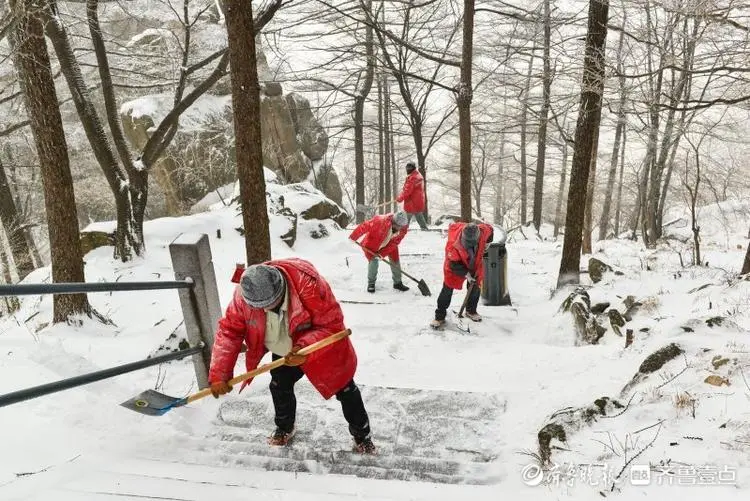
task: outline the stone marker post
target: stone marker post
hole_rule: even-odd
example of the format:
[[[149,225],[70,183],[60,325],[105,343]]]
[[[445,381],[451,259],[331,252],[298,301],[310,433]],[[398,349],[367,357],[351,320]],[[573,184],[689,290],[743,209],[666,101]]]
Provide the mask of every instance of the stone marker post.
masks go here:
[[[175,278],[179,280],[191,279],[195,285],[190,289],[180,289],[179,294],[188,340],[192,347],[204,342],[204,348],[201,354],[194,355],[193,359],[197,382],[201,389],[208,387],[208,373],[215,330],[221,315],[221,311],[209,240],[207,234],[185,233],[178,236],[169,246]]]

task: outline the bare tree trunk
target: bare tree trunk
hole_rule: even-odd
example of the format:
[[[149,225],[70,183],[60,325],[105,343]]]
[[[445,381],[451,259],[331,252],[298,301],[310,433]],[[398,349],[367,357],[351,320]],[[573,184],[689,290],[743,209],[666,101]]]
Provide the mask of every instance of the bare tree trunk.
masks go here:
[[[568,284],[580,282],[580,264],[584,210],[590,165],[594,143],[594,137],[598,131],[601,117],[601,107],[605,74],[604,54],[606,42],[609,0],[589,0],[588,25],[585,49],[584,67],[579,112],[574,142],[575,146],[573,158],[567,208],[564,240],[560,270],[557,283],[558,288]]]
[[[614,228],[614,234],[616,238],[619,235],[620,231],[621,207],[624,171],[625,157],[627,133],[626,128],[623,128],[622,135],[622,142],[620,154],[620,166],[618,186],[617,192],[615,213]]]
[[[438,87],[445,87],[435,83],[441,68],[446,65],[459,68],[461,62],[439,58],[431,59],[437,64],[432,73],[432,80],[426,83],[426,87],[421,87],[422,81],[417,81],[420,88],[415,90],[410,84],[411,79],[406,77],[411,70],[412,60],[409,56],[411,49],[403,50],[399,49],[397,54],[392,57],[387,48],[386,37],[380,29],[376,31],[384,62],[391,72],[398,85],[400,95],[409,113],[404,115],[411,130],[417,167],[423,178],[425,197],[425,209],[424,214],[429,222],[428,177],[426,171],[426,160],[431,149],[446,131],[441,131],[447,120],[453,113],[453,109],[446,110],[430,136],[424,137],[425,110],[431,94]],[[403,4],[404,23],[402,27],[404,33],[408,33],[411,25],[410,16],[412,9],[419,7],[411,2]],[[400,187],[395,160],[395,149],[392,141],[391,144],[393,172],[394,198],[396,197]],[[458,30],[457,24],[448,37],[442,56],[445,56]],[[374,23],[374,18],[369,8],[364,8],[370,22]],[[389,119],[390,130],[394,131],[392,114],[389,110]],[[383,16],[387,2],[381,0]],[[392,139],[396,135],[391,133]],[[382,23],[385,24],[385,16]]]
[[[675,162],[674,162],[681,138],[691,122],[696,113],[694,110],[690,118],[687,118],[687,110],[683,109],[680,114],[675,127],[677,131],[677,137],[671,142],[671,149],[667,166],[667,170],[658,204],[657,213],[657,222],[660,234],[663,226],[663,216]],[[692,91],[692,71],[694,64],[694,56],[700,25],[700,19],[696,17],[693,20],[693,26],[692,35],[684,45],[683,56],[683,67],[686,69],[681,73],[679,85],[682,95],[673,92],[675,99],[671,102],[676,106],[680,100],[689,101]],[[684,32],[687,33],[687,17],[684,23]]]
[[[690,75],[693,65],[693,55],[701,21],[695,18],[691,37],[688,42],[681,50],[683,54],[683,69],[679,72],[676,85],[672,85],[669,96],[669,102],[670,108],[668,112],[663,133],[659,157],[656,163],[649,194],[649,229],[649,233],[653,235],[652,242],[661,237],[663,229],[663,210],[672,170],[674,157],[681,138],[684,133],[684,121],[686,114],[685,110],[676,118],[676,108],[681,99],[689,99],[690,90],[688,86],[691,79]],[[671,35],[669,39],[670,53],[670,60],[677,59],[677,53]],[[688,17],[684,17],[682,23],[684,36],[688,36]],[[667,171],[666,177],[662,180],[665,167]]]
[[[383,201],[392,201],[383,208],[384,213],[394,212],[397,206],[395,200],[397,195],[393,193],[393,186],[391,180],[391,173],[393,169],[392,151],[393,143],[391,124],[392,126],[390,95],[390,85],[388,81],[388,76],[385,66],[381,75],[383,100],[382,102],[383,110],[383,143],[384,149],[381,147],[381,155],[385,156],[383,163],[384,172],[383,187]],[[385,9],[385,0],[381,0],[380,15],[381,13],[381,26],[386,26]]]
[[[55,0],[48,0],[49,7],[45,7],[46,21],[45,30],[54,48],[62,72],[66,80],[82,126],[87,137],[93,153],[103,171],[115,199],[117,220],[115,256],[127,262],[134,253],[140,255],[142,248],[142,238],[137,235],[130,187],[125,173],[120,167],[88,90],[68,36],[59,19]]]
[[[689,181],[689,158],[686,158],[685,175],[684,185],[689,195],[689,199],[691,218],[691,229],[693,234],[694,248],[694,265],[702,266],[700,243],[700,228],[697,217],[697,203],[701,178],[700,160],[699,153],[699,146],[692,146],[695,154],[696,175],[694,184],[691,188]]]
[[[533,57],[536,47],[536,42],[533,46],[531,54],[529,57],[527,76],[521,102],[520,135],[520,158],[521,180],[521,212],[520,217],[522,226],[527,223],[527,190],[527,156],[526,152],[527,142],[528,114],[528,104],[533,68],[534,57]]]
[[[391,129],[391,106],[390,85],[388,82],[388,75],[383,75],[383,125],[386,129],[383,133],[383,141],[385,148],[385,178],[383,182],[385,190],[383,197],[386,201],[391,200],[392,202],[385,206],[385,212],[393,212],[397,204],[392,201],[397,199],[391,195],[393,185],[391,182],[391,173],[393,170],[393,132]]]
[[[557,197],[553,235],[556,239],[558,237],[561,224],[562,224],[562,207],[565,196],[565,184],[567,175],[568,149],[567,141],[563,139],[562,146],[562,161],[559,187]]]
[[[23,201],[17,190],[10,189],[13,194],[16,209],[21,208],[19,216],[22,220],[24,239],[25,237],[26,245],[30,252],[32,257],[32,265],[35,269],[45,264],[40,254],[32,233],[33,223],[29,222],[30,216],[28,215],[29,209],[30,192],[26,194],[26,201]],[[10,166],[11,177],[8,181],[10,186],[18,183],[16,169]],[[32,186],[35,183],[38,175],[38,170],[32,170],[29,181]],[[13,162],[13,154],[10,148],[10,145],[6,145],[5,152],[8,159]],[[8,40],[11,45],[11,50],[15,50],[13,46],[13,37],[8,36]]]
[[[260,119],[260,89],[258,79],[255,40],[255,31],[251,4],[242,0],[225,0],[225,11],[228,39],[236,151],[236,160],[245,233],[245,241],[247,264],[255,264],[271,259],[271,250],[262,154]]]
[[[147,205],[148,193],[148,176],[147,165],[139,169],[135,163],[124,134],[113,86],[106,48],[101,32],[98,16],[98,0],[87,0],[87,14],[90,32],[97,61],[109,130],[120,160],[128,177],[127,190],[120,189],[128,195],[132,213],[132,224],[134,231],[134,235],[128,237],[135,253],[139,256],[145,247],[143,228],[143,222]],[[187,67],[187,60],[183,58],[183,67]],[[168,140],[173,137],[176,132],[176,126]],[[189,45],[189,37],[186,41],[186,52]]]
[[[749,242],[747,251],[745,256],[743,265],[740,274],[742,275],[750,273],[750,244]]]
[[[660,110],[664,73],[664,52],[660,56],[659,67],[656,73],[656,81],[653,80],[653,76],[649,78],[649,130],[646,156],[644,163],[639,192],[640,221],[642,237],[645,244],[651,246],[655,240],[654,235],[648,231],[655,226],[655,213],[650,210],[651,199],[650,198],[651,188],[657,181],[660,175],[656,168],[658,143],[658,137],[660,126]],[[647,0],[645,11],[648,29],[647,34],[649,42],[651,42],[653,23],[651,13],[650,4]],[[648,50],[647,67],[649,74],[654,74],[652,58],[653,47],[659,45],[649,43]],[[668,43],[666,37],[664,43]]]
[[[5,283],[9,284],[13,283],[13,277],[11,271],[11,267],[6,250],[6,234],[4,228],[0,228],[0,269],[2,272],[2,277]]]
[[[620,115],[616,128],[613,149],[610,162],[610,166],[601,217],[599,225],[599,240],[603,240],[607,238],[607,231],[609,227],[610,216],[612,201],[614,194],[614,187],[617,176],[617,171],[620,152],[620,148],[623,134],[625,127],[625,119],[624,115]]]
[[[384,201],[392,201],[396,199],[391,195],[392,188],[391,179],[392,163],[391,159],[392,155],[392,137],[393,133],[390,126],[391,116],[390,109],[391,107],[387,74],[383,74],[383,90],[384,108],[383,112],[384,122],[384,153],[385,157],[384,166]],[[394,203],[390,203],[384,207],[385,212],[392,212],[394,207]]]
[[[592,254],[592,243],[593,221],[592,217],[594,194],[596,186],[596,178],[598,147],[599,127],[593,133],[591,159],[589,169],[589,173],[586,191],[586,205],[584,211],[584,221],[582,247],[582,254]]]
[[[23,280],[30,272],[34,270],[34,263],[31,251],[28,244],[25,231],[22,225],[22,219],[19,215],[3,164],[0,160],[0,218],[7,236],[12,257],[15,264],[19,280]]]
[[[379,176],[378,202],[380,205],[378,213],[382,214],[388,210],[383,205],[387,199],[385,193],[385,166],[384,143],[384,121],[383,117],[384,113],[383,88],[383,77],[380,75],[377,82],[378,106],[378,131],[379,147],[378,152],[379,164],[379,168],[378,172]]]
[[[398,167],[395,156],[395,144],[394,140],[395,136],[393,132],[394,128],[392,114],[392,109],[390,105],[387,109],[387,121],[390,133],[390,154],[391,176],[392,188],[391,199],[394,200],[393,206],[394,210],[397,205],[395,201],[399,192],[399,188]],[[427,200],[426,181],[425,182],[425,200]],[[423,173],[423,177],[425,176],[423,167],[419,170]],[[425,213],[425,217],[427,217],[427,207],[426,205]]]
[[[474,0],[464,0],[462,56],[460,70],[460,80],[457,96],[457,102],[459,114],[460,169],[460,183],[461,217],[466,222],[472,221],[471,185],[472,170],[471,159],[471,106],[473,90],[472,83],[473,30],[474,26]]]
[[[14,58],[36,147],[41,169],[46,211],[49,222],[48,226],[52,266],[52,278],[54,282],[84,282],[84,271],[72,179],[67,151],[67,146],[45,39],[43,25],[45,0],[10,0],[15,16],[14,32],[16,52]],[[53,302],[53,323],[69,321],[71,316],[83,313],[90,316],[92,312],[86,294],[55,295]]]
[[[499,137],[499,148],[497,178],[495,185],[495,199],[494,222],[498,225],[503,226],[504,222],[504,213],[503,206],[505,197],[504,194],[504,186],[505,182],[504,169],[505,139],[505,132],[501,130]]]
[[[5,235],[4,229],[0,226],[0,269],[2,272],[2,282],[9,284],[13,283],[13,278],[11,274],[11,267],[6,250]],[[0,305],[0,317],[2,317],[4,312],[12,314],[20,308],[20,302],[17,296],[3,296],[2,300],[4,304],[4,311]]]
[[[368,22],[365,26],[365,42],[366,64],[364,74],[359,83],[354,100],[354,138],[355,160],[355,201],[358,206],[366,204],[365,195],[364,126],[364,105],[371,89],[374,77],[375,62],[373,28]],[[364,222],[364,213],[357,211],[356,215],[357,223]],[[372,7],[372,0],[365,0],[365,9],[369,13]]]
[[[627,16],[625,11],[623,11],[623,19],[618,44],[617,55],[616,55],[620,97],[618,108],[618,121],[616,127],[614,141],[606,190],[599,227],[599,240],[603,240],[607,238],[607,231],[609,227],[612,198],[614,194],[614,185],[617,175],[617,171],[620,145],[626,124],[626,115],[625,108],[627,95],[625,85],[625,77],[623,73],[622,57],[624,41],[625,27]]]
[[[480,146],[481,154],[478,167],[472,169],[472,184],[474,205],[475,205],[474,209],[478,218],[483,219],[482,209],[481,207],[482,197],[481,197],[484,184],[487,174],[487,165],[488,161],[486,144],[481,147]]]
[[[110,132],[113,138],[124,169],[118,162],[83,78],[81,70],[65,30],[57,13],[56,0],[46,0],[45,5],[46,29],[71,92],[74,103],[83,127],[97,161],[102,169],[115,199],[117,218],[115,256],[126,262],[133,254],[140,255],[143,250],[143,223],[147,201],[148,171],[160,157],[171,142],[178,129],[180,116],[217,82],[226,75],[229,62],[228,49],[221,50],[190,66],[185,67],[186,55],[184,55],[181,75],[175,96],[175,105],[158,125],[143,148],[138,159],[134,160],[127,151],[120,124],[109,74],[106,49],[101,37],[97,15],[98,0],[87,0],[88,19],[103,88]],[[216,59],[220,60],[213,71],[183,98],[182,94],[187,78]],[[281,6],[281,0],[274,0],[266,3],[255,27],[257,31],[267,23]],[[186,48],[190,40],[184,40]]]
[[[543,82],[542,105],[540,113],[539,131],[537,147],[537,160],[535,178],[533,209],[533,223],[538,233],[542,220],[543,197],[544,193],[544,180],[546,153],[547,127],[548,115],[550,107],[550,99],[552,79],[552,74],[550,64],[551,23],[550,12],[550,0],[544,0],[544,38],[543,61]]]

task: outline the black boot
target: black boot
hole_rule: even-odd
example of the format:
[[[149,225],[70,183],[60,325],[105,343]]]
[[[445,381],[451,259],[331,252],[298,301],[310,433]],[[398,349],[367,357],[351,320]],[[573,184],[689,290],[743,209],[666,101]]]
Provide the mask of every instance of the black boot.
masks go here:
[[[373,283],[369,283],[367,287],[367,292],[372,293],[376,292],[375,291],[375,284]]]
[[[395,289],[404,292],[409,290],[409,287],[406,286],[402,283],[397,283],[393,285],[394,290]]]

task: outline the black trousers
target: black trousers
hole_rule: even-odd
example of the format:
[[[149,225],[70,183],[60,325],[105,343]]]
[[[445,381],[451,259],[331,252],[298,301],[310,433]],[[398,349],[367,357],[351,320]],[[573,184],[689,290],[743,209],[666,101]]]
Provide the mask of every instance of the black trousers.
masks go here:
[[[272,382],[269,384],[275,411],[275,422],[276,426],[286,432],[291,432],[294,426],[296,415],[296,398],[294,392],[294,384],[305,375],[299,366],[285,366],[271,370]],[[344,416],[349,425],[349,430],[354,439],[363,439],[370,435],[369,419],[359,389],[352,379],[345,387],[336,394],[336,399],[340,401]],[[282,357],[273,354],[271,359],[276,360]]]
[[[447,314],[447,310],[451,303],[453,292],[453,290],[444,283],[437,300],[437,308],[435,311],[435,320],[445,320]],[[466,313],[476,313],[481,291],[479,284],[476,284],[471,292],[467,302],[466,309]],[[467,281],[467,290],[470,284]]]

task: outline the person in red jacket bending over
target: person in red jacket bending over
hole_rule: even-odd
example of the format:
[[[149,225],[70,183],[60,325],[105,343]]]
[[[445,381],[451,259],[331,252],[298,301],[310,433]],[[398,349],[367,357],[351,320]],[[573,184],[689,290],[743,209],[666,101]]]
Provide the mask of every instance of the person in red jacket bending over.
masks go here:
[[[370,437],[369,419],[359,390],[353,379],[357,363],[356,353],[348,337],[306,356],[297,354],[300,349],[345,329],[342,310],[326,280],[321,277],[313,265],[305,260],[293,258],[271,261],[251,266],[244,271],[224,316],[219,322],[213,346],[209,377],[212,394],[217,398],[233,389],[227,383],[233,376],[233,369],[244,342],[247,347],[245,362],[248,371],[255,369],[266,352],[271,352],[273,361],[285,357],[286,364],[271,371],[270,391],[275,411],[275,430],[269,439],[269,445],[285,446],[295,433],[296,404],[294,385],[305,374],[325,400],[335,396],[341,403],[343,413],[355,442],[355,452],[375,454],[376,450]]]
[[[424,180],[421,174],[416,168],[414,163],[410,162],[406,164],[406,171],[407,175],[401,192],[397,198],[397,202],[403,202],[404,211],[408,214],[407,225],[409,225],[413,216],[416,217],[417,222],[422,230],[428,230],[427,223],[424,214],[426,204],[425,199]]]
[[[454,290],[460,290],[465,280],[470,291],[466,306],[466,316],[476,322],[481,321],[481,316],[476,312],[479,299],[482,280],[484,275],[483,264],[483,256],[486,245],[493,240],[493,230],[490,225],[483,223],[477,224],[473,223],[455,222],[448,227],[448,238],[445,250],[445,257],[443,269],[444,275],[444,283],[437,300],[437,308],[435,312],[435,318],[430,325],[436,329],[444,329],[447,310],[450,305]]]
[[[350,235],[350,239],[356,241],[364,235],[361,245],[368,261],[368,281],[367,292],[375,293],[375,284],[377,277],[379,259],[374,258],[376,254],[381,257],[388,258],[393,263],[391,267],[393,282],[393,288],[400,291],[406,291],[410,289],[402,283],[398,246],[408,231],[408,219],[404,212],[400,211],[393,214],[377,215],[357,226]]]

